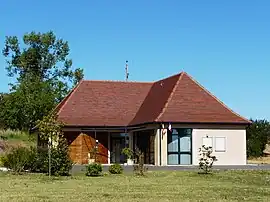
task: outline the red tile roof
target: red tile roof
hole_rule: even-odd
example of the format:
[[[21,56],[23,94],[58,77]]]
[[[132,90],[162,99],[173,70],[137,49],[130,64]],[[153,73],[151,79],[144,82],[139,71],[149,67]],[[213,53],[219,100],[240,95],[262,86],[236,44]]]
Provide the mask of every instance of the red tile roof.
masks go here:
[[[145,123],[159,122],[196,123],[213,123],[248,124],[249,120],[245,119],[234,112],[226,106],[187,74],[183,72],[181,73],[153,83],[135,82],[101,81],[89,81],[85,80],[81,81],[57,107],[58,115],[59,119],[69,126],[120,126],[137,125]]]
[[[69,98],[66,99],[58,111],[58,118],[67,125],[82,126],[126,126],[134,117],[142,104],[152,85],[152,83],[128,82],[100,81],[84,81],[86,80],[80,82],[74,90],[69,94]]]

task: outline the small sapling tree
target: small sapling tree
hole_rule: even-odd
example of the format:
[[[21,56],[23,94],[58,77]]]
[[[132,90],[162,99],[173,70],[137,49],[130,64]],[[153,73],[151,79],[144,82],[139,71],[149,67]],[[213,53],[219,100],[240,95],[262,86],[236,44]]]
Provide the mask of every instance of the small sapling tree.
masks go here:
[[[48,172],[50,177],[52,175],[50,174],[62,175],[66,175],[69,171],[72,165],[72,163],[68,155],[68,149],[67,144],[62,131],[63,124],[57,121],[57,117],[54,113],[44,117],[41,121],[39,121],[37,127],[38,125],[39,136],[40,138],[48,143],[48,165]],[[53,156],[57,159],[53,159],[53,163],[59,164],[60,162],[60,167],[53,165],[52,164],[52,156]],[[60,169],[61,170],[65,169],[65,172],[61,172],[57,171]],[[54,169],[52,174],[52,166],[53,166]],[[53,152],[52,154],[52,150],[53,148]]]
[[[208,174],[212,171],[213,163],[218,160],[217,159],[216,156],[212,155],[213,151],[212,147],[203,145],[201,146],[203,147],[199,148],[199,153],[200,157],[199,162],[199,167],[203,174]]]

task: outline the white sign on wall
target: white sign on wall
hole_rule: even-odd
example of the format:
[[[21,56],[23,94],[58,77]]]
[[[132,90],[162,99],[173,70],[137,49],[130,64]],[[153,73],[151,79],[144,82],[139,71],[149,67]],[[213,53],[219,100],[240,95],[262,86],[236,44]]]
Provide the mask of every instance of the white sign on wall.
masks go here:
[[[213,138],[211,137],[203,137],[202,140],[202,145],[205,145],[207,147],[213,147]]]
[[[218,152],[225,152],[226,150],[226,138],[224,137],[216,137],[215,140],[215,151]]]

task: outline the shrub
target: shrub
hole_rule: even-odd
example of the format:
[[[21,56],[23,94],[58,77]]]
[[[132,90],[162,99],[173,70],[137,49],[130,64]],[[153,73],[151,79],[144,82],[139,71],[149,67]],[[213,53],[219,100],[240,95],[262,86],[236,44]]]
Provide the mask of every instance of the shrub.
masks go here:
[[[30,169],[31,172],[42,173],[47,173],[48,171],[48,150],[45,148],[40,148],[32,147],[31,150],[31,152],[35,154],[33,159],[33,163]]]
[[[34,162],[35,157],[35,153],[31,152],[30,149],[29,149],[25,147],[16,147],[18,148],[14,148],[4,156],[3,156],[1,160],[4,167],[6,167],[12,170],[13,172],[18,173],[22,172],[26,170],[31,170]]]
[[[1,155],[0,158],[0,166],[4,166],[4,164],[6,161],[6,155]]]
[[[52,175],[61,176],[68,176],[72,167],[72,162],[69,156],[68,151],[68,145],[65,138],[60,138],[58,143],[57,147],[53,147],[51,150],[51,173]],[[48,160],[49,162],[49,159]]]
[[[137,164],[133,165],[134,172],[135,174],[140,176],[144,176],[146,171],[147,171],[147,169],[144,164],[144,153],[140,150],[137,148],[134,153],[135,157],[135,161],[136,163]]]
[[[69,156],[68,151],[68,146],[65,139],[61,138],[60,138],[56,147],[52,147],[51,150],[51,175],[58,176],[66,176],[70,175],[70,171],[72,167],[72,162]],[[48,148],[41,148],[43,147],[36,149],[36,154],[34,163],[35,163],[33,172],[48,173],[49,171],[49,161]]]
[[[123,169],[121,165],[117,164],[114,164],[110,166],[108,171],[110,172],[108,173],[115,174],[122,174],[123,173]]]
[[[33,147],[29,149],[24,147],[17,147],[19,148],[14,148],[7,154],[1,160],[4,166],[8,168],[17,173],[22,172],[28,170],[31,172],[48,173],[49,169],[49,165],[48,148],[37,148],[39,149]],[[68,146],[64,139],[60,139],[57,147],[51,147],[51,175],[58,176],[66,176],[70,174],[70,170],[72,167],[72,162],[69,157],[68,152]]]
[[[102,173],[102,165],[98,163],[91,163],[93,164],[88,164],[90,165],[86,166],[86,176],[100,176]]]
[[[0,167],[3,166],[3,160],[1,160],[5,157],[1,155],[0,156]]]
[[[134,155],[132,150],[129,148],[127,147],[122,149],[122,154],[124,154],[128,159],[132,159],[133,155]]]
[[[202,172],[206,174],[207,174],[211,172],[212,168],[214,162],[218,160],[217,159],[216,156],[213,156],[212,153],[213,152],[212,147],[208,147],[204,145],[201,146],[203,147],[199,149],[200,154],[199,165],[200,170],[204,171]]]

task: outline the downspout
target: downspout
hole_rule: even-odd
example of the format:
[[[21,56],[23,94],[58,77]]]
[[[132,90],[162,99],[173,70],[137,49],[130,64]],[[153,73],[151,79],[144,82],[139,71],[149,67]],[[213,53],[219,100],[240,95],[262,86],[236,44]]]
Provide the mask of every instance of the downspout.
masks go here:
[[[95,137],[95,149],[94,147],[95,155],[94,153],[95,157],[95,164],[97,162],[97,158],[98,148],[98,142],[96,134],[96,129],[94,133]]]
[[[127,127],[125,127],[125,141],[124,139],[125,143],[125,147],[127,147],[129,148],[129,145],[127,146],[127,140],[126,142],[127,138],[127,134],[128,136],[127,131]]]
[[[160,163],[159,163],[161,167],[162,163],[161,165],[161,158],[162,160],[161,155],[161,131],[162,130],[158,129],[159,133],[159,157]]]

